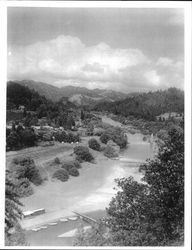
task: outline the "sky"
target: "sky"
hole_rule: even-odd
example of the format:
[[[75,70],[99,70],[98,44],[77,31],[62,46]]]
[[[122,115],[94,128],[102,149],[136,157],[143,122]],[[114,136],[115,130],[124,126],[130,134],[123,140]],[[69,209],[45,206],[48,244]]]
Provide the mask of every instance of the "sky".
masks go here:
[[[8,57],[8,80],[18,80],[27,79],[45,82],[58,87],[69,85],[86,87],[91,89],[96,88],[111,89],[128,93],[138,91],[148,91],[160,89],[165,89],[169,87],[177,87],[183,89],[184,79],[184,18],[182,9],[160,8],[76,8],[46,8],[8,7],[8,24],[7,39],[8,49],[7,53]]]

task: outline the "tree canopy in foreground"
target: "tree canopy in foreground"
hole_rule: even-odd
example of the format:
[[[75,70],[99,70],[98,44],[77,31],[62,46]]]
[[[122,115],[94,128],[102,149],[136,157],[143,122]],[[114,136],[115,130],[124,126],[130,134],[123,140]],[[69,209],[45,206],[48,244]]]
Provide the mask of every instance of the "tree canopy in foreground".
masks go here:
[[[184,133],[183,128],[179,126],[174,126],[168,133],[168,137],[161,147],[155,160],[149,161],[145,164],[140,166],[140,169],[144,174],[142,182],[138,183],[132,177],[119,179],[116,180],[117,184],[119,190],[116,195],[111,201],[107,210],[107,217],[100,221],[103,230],[102,234],[98,234],[98,228],[94,227],[86,232],[79,231],[75,241],[75,245],[88,246],[151,246],[179,245],[183,244],[184,214]]]

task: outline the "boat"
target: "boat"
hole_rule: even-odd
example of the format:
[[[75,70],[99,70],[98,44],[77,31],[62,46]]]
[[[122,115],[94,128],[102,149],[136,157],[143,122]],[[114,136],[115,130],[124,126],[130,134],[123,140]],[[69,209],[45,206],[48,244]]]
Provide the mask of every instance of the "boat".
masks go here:
[[[35,228],[31,230],[35,232],[36,232],[42,229],[40,228]]]
[[[66,218],[61,218],[60,221],[63,222],[68,222],[68,219]]]
[[[79,218],[75,216],[73,217],[69,217],[68,219],[72,221],[75,221]]]
[[[50,223],[47,224],[51,226],[57,225],[57,222],[52,222]]]

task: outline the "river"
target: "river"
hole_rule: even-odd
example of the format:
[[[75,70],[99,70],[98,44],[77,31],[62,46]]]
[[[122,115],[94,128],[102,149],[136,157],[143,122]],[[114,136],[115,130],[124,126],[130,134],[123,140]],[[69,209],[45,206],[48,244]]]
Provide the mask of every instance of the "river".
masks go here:
[[[70,182],[64,183],[51,183],[48,185],[41,188],[33,197],[34,204],[36,199],[40,207],[46,207],[48,212],[50,207],[60,208],[60,210],[68,205],[68,209],[72,211],[79,211],[84,214],[88,214],[94,218],[99,218],[105,215],[105,208],[109,203],[111,199],[116,193],[114,189],[115,184],[114,179],[124,177],[133,176],[135,180],[140,181],[143,174],[138,171],[139,167],[139,162],[143,162],[147,159],[153,157],[153,149],[150,143],[143,141],[143,135],[139,133],[134,134],[127,134],[129,143],[127,149],[120,151],[119,160],[107,160],[98,162],[97,166],[91,167],[92,166],[83,167],[78,178],[71,179]],[[46,224],[46,228],[36,232],[29,230],[26,232],[27,239],[31,246],[68,246],[72,245],[73,237],[57,237],[64,233],[77,228],[78,222],[76,221],[62,222],[57,220],[55,225]],[[121,126],[121,124],[107,117],[103,117],[103,121],[114,126]],[[45,192],[49,192],[49,197],[46,205],[43,199]],[[63,190],[67,190],[67,194],[63,191]],[[29,196],[29,203],[31,201]]]

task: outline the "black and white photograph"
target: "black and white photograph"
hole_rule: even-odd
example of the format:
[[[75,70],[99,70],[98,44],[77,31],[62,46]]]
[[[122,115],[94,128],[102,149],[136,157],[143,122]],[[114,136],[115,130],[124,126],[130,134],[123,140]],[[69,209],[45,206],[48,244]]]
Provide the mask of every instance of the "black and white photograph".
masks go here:
[[[190,17],[191,2],[174,2],[168,5],[153,2],[145,5],[136,1],[130,5],[124,1],[106,2],[102,6],[102,1],[93,4],[84,2],[43,2],[8,1],[6,7],[6,62],[2,60],[6,68],[6,77],[1,94],[5,93],[5,122],[3,126],[5,133],[5,141],[2,154],[4,158],[2,181],[4,195],[2,212],[5,248],[20,247],[58,248],[97,247],[104,248],[119,247],[146,247],[172,247],[171,249],[190,249],[190,241],[191,201],[191,106],[190,60],[190,56],[191,37],[186,37],[186,31],[191,30]]]

